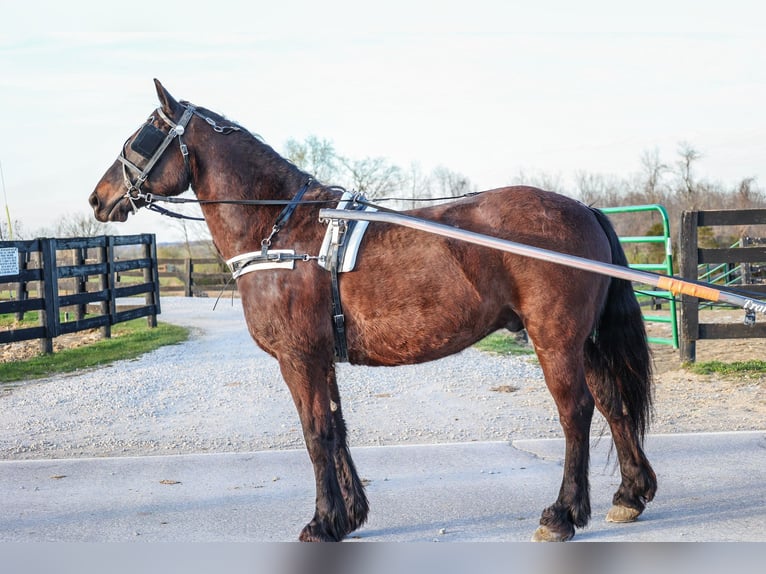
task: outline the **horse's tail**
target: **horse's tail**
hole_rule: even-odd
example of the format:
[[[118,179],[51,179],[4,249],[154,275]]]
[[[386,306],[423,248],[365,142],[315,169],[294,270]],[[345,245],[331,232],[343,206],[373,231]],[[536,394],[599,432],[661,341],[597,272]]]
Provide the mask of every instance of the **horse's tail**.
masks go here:
[[[608,409],[618,409],[615,414],[628,416],[639,439],[642,440],[652,414],[652,363],[642,313],[629,280],[611,278],[606,301],[594,334],[588,341],[585,348],[585,359],[590,389],[596,392]],[[608,238],[611,248],[612,264],[628,266],[627,259],[614,229],[607,217],[598,210],[592,210]]]

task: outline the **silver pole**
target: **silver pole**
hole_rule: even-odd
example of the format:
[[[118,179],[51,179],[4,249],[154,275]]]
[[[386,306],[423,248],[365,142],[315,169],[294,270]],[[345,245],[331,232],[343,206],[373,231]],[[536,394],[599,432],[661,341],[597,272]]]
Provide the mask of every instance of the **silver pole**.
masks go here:
[[[766,315],[766,303],[743,296],[727,292],[675,278],[588,259],[502,239],[399,213],[321,209],[319,215],[320,219],[358,220],[394,224],[451,238],[486,247],[618,278],[647,284],[669,291],[675,295],[684,294],[709,300],[724,302],[741,307],[748,311],[759,312]]]

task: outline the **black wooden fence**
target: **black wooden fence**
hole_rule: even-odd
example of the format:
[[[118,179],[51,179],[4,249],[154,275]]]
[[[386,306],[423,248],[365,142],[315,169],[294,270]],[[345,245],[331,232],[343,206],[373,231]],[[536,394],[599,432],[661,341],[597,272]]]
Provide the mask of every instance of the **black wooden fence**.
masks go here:
[[[221,258],[198,258],[194,259],[187,257],[185,258],[162,258],[158,260],[159,277],[164,280],[161,289],[163,294],[172,295],[182,295],[187,297],[200,296],[207,296],[211,293],[219,293],[228,287],[235,291],[237,286],[232,284],[232,275]]]
[[[698,228],[709,226],[737,226],[766,225],[766,209],[749,209],[742,210],[689,211],[682,214],[680,241],[680,273],[683,278],[696,280],[698,276],[698,266],[702,264],[730,264],[734,266],[742,264],[766,263],[766,246],[722,249],[700,248],[698,244]],[[766,338],[766,323],[758,323],[754,325],[737,324],[699,323],[699,298],[682,296],[681,315],[681,356],[683,360],[692,362],[696,359],[696,340],[708,339]],[[734,287],[758,294],[766,295],[766,284],[746,284],[748,275],[743,274],[743,283]]]
[[[0,343],[37,339],[41,339],[41,352],[52,353],[52,341],[58,335],[100,327],[103,336],[110,337],[112,324],[147,316],[149,326],[156,327],[156,315],[160,313],[159,290],[155,236],[150,234],[127,236],[105,236],[82,238],[43,238],[27,241],[0,242],[0,315],[14,315],[18,321],[27,313],[36,311],[39,315],[38,326],[13,325],[9,328],[0,328]],[[141,269],[141,275],[136,281],[118,285],[120,274]],[[130,298],[130,305],[118,307],[118,299]]]

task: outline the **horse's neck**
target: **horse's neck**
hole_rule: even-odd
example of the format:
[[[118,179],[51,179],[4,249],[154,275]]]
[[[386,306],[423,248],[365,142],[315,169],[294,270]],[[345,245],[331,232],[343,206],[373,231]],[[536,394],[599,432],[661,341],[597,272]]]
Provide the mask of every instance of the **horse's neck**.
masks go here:
[[[198,199],[203,201],[236,200],[240,199],[251,200],[291,200],[304,182],[307,177],[282,159],[283,164],[269,157],[267,162],[258,162],[258,153],[239,158],[230,154],[217,158],[208,158],[209,166],[206,175],[193,186]],[[268,237],[282,207],[278,206],[247,206],[210,203],[203,206],[203,212],[216,247],[225,259],[247,252],[260,250],[262,240]],[[241,171],[234,175],[233,170]]]

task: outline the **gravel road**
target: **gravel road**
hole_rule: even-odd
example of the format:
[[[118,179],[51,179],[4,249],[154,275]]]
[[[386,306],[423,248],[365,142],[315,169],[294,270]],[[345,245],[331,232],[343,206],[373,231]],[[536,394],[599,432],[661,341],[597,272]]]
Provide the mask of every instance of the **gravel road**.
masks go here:
[[[239,301],[220,301],[215,309],[212,298],[164,298],[160,320],[192,328],[192,338],[186,343],[165,347],[134,360],[119,362],[107,367],[0,388],[0,459],[58,458],[245,451],[304,447],[298,418],[275,360],[258,349],[248,335]],[[534,357],[501,357],[469,349],[457,355],[422,365],[378,369],[339,364],[338,375],[351,446],[503,440],[562,437],[555,408]],[[658,404],[658,416],[653,432],[680,432],[694,430],[756,430],[764,428],[764,383],[726,385],[726,390],[713,386],[710,397],[700,393],[682,376],[676,376],[670,389],[658,385],[658,403],[666,396],[670,406],[694,402],[683,414]],[[713,417],[705,417],[707,400],[724,412],[726,394],[752,413],[722,412]],[[604,432],[605,422],[597,414],[594,433]]]

